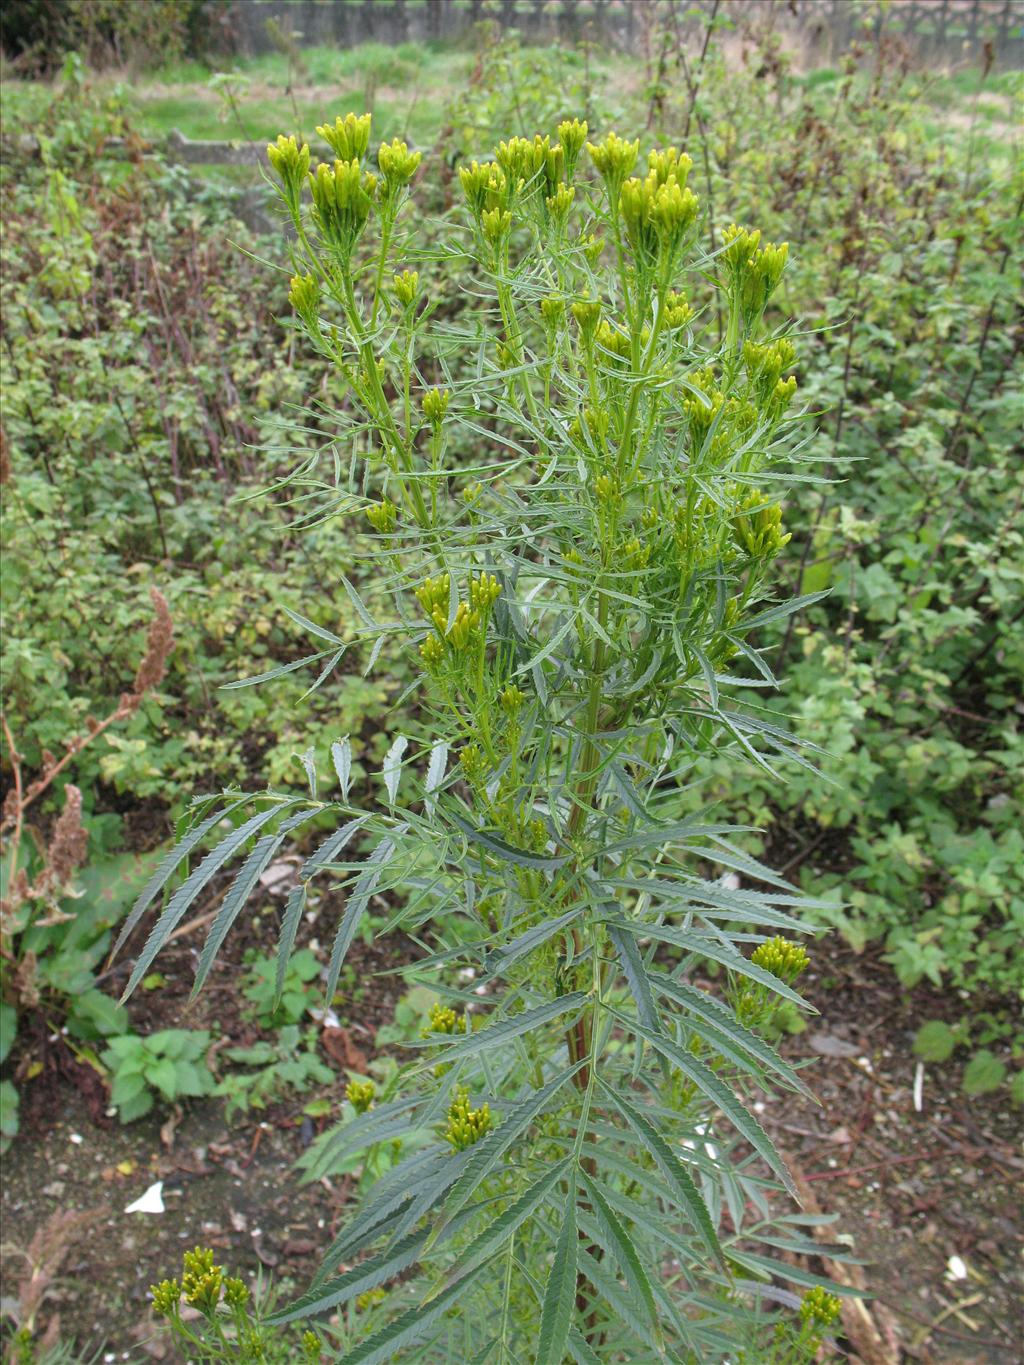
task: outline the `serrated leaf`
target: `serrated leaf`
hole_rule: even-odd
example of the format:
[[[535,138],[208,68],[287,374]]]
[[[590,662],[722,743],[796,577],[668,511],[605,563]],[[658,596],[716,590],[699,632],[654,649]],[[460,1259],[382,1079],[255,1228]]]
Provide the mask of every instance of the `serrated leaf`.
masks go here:
[[[261,837],[239,870],[218,911],[205,941],[196,970],[191,998],[195,998],[203,986],[217,954],[231,927],[256,885],[260,877],[272,860],[281,844],[290,832],[314,816],[316,811],[304,811],[284,821],[275,833]]]
[[[402,769],[402,758],[408,746],[408,740],[405,736],[399,735],[391,746],[384,760],[382,774],[391,807],[395,806]]]
[[[572,1158],[566,1158],[554,1166],[523,1193],[469,1245],[463,1249],[446,1273],[445,1281],[449,1286],[464,1283],[466,1276],[492,1257],[498,1250],[541,1205],[571,1166]],[[429,1303],[434,1299],[432,1293],[424,1302]]]
[[[470,840],[480,845],[500,859],[518,866],[538,870],[555,870],[565,865],[570,860],[570,855],[551,856],[535,854],[515,847],[493,834],[477,829],[467,821],[457,812],[452,812],[451,817],[453,821]]]
[[[427,1236],[423,1230],[408,1236],[396,1244],[341,1275],[313,1288],[289,1306],[270,1315],[267,1321],[274,1324],[282,1324],[299,1319],[310,1318],[323,1314],[349,1301],[355,1296],[373,1289],[398,1275],[418,1260]]]
[[[769,988],[772,992],[810,1010],[807,1002],[784,982],[732,949],[709,937],[668,925],[616,918],[608,922],[609,928],[614,925],[635,935],[653,938],[669,943],[718,963]]]
[[[488,974],[498,974],[506,971],[508,966],[564,930],[584,913],[587,907],[581,902],[560,916],[542,921],[487,957],[485,961],[485,969]]]
[[[264,683],[298,670],[311,664],[317,663],[331,654],[331,650],[324,650],[279,666],[260,674],[232,681],[221,685],[220,690],[236,690]]]
[[[312,798],[317,800],[317,777],[314,746],[310,746],[300,757],[306,774]]]
[[[913,1052],[924,1061],[939,1063],[946,1061],[952,1054],[956,1046],[956,1036],[948,1024],[938,1020],[932,1020],[923,1024],[916,1033],[913,1045]]]
[[[425,785],[426,798],[424,803],[427,814],[433,816],[436,809],[436,800],[434,796],[444,778],[448,757],[448,746],[444,741],[438,740],[432,745]]]
[[[556,1019],[583,1006],[589,998],[584,992],[573,992],[510,1018],[493,1023],[460,1037],[454,1042],[444,1046],[440,1059],[446,1064],[451,1065],[467,1057],[491,1048],[539,1028]]]
[[[691,1053],[680,1047],[664,1035],[650,1031],[634,1023],[634,1030],[665,1056],[717,1106],[745,1140],[760,1154],[794,1199],[799,1203],[799,1197],[794,1183],[771,1139],[730,1088],[719,1076]]]
[[[615,1106],[632,1129],[670,1187],[681,1208],[685,1210],[711,1255],[721,1265],[725,1264],[719,1240],[706,1205],[692,1177],[680,1158],[651,1121],[623,1097],[617,1094],[602,1081],[601,1085],[609,1094]]]
[[[342,573],[341,578],[342,583],[345,588],[350,600],[364,624],[373,629],[378,629],[378,624],[370,614],[358,592],[347,577]]]
[[[287,606],[281,608],[291,620],[316,637],[322,639],[335,646],[345,647],[342,639],[325,628],[319,626],[304,616]]]
[[[964,1092],[971,1097],[992,1092],[1001,1086],[1006,1078],[1007,1070],[1005,1064],[988,1050],[982,1049],[975,1054],[965,1069],[962,1083]]]
[[[219,868],[236,854],[250,837],[288,806],[295,804],[292,800],[284,805],[275,805],[251,817],[229,835],[207,855],[172,896],[149,936],[132,972],[122,997],[122,1002],[130,996],[182,917]]]
[[[396,1353],[401,1347],[414,1343],[439,1316],[446,1311],[451,1303],[466,1292],[482,1270],[482,1266],[470,1272],[435,1298],[408,1310],[353,1350],[340,1357],[337,1365],[389,1365],[398,1358]]]
[[[119,934],[112,951],[112,956],[118,952],[134,929],[142,915],[177,870],[183,860],[217,825],[231,814],[249,798],[244,796],[225,806],[204,820],[168,852],[140,893]]]
[[[329,1004],[333,998],[344,960],[370,898],[384,870],[384,866],[394,851],[396,846],[393,840],[385,839],[369,855],[366,866],[357,879],[337,929],[328,967],[325,997]]]
[[[351,777],[352,759],[351,743],[347,734],[339,741],[335,741],[331,746],[331,756],[341,789],[343,801],[348,801]]]
[[[581,1169],[580,1177],[603,1236],[601,1244],[611,1251],[634,1298],[643,1305],[649,1319],[653,1335],[660,1342],[661,1330],[651,1285],[637,1252],[625,1229],[609,1204],[596,1180],[588,1176],[585,1170]]]
[[[575,1179],[570,1178],[568,1191],[563,1208],[562,1223],[552,1265],[546,1284],[542,1308],[535,1365],[562,1365],[569,1329],[572,1321],[576,1284],[579,1242],[577,1228]]]

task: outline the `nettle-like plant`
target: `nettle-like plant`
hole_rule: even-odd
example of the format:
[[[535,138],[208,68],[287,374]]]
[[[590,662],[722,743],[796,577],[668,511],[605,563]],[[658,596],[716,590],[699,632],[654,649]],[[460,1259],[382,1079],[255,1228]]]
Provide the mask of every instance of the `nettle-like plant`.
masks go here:
[[[310,754],[311,796],[235,796],[197,821],[139,898],[127,934],[188,855],[230,818],[233,827],[170,897],[130,976],[133,990],[190,904],[218,869],[250,847],[200,953],[196,987],[279,844],[306,822],[333,812],[339,825],[307,858],[280,922],[279,990],[314,877],[349,886],[326,972],[329,999],[371,897],[392,899],[390,922],[430,944],[410,972],[443,995],[411,1060],[384,1086],[350,1085],[351,1118],[327,1144],[337,1160],[365,1150],[369,1178],[310,1291],[277,1320],[339,1316],[349,1361],[713,1361],[763,1342],[765,1301],[799,1304],[772,1276],[813,1287],[816,1277],[770,1254],[809,1251],[799,1213],[772,1219],[771,1193],[794,1186],[750,1102],[761,1087],[805,1088],[758,1028],[793,991],[807,955],[776,933],[799,929],[810,903],[730,842],[734,829],[709,815],[685,815],[681,794],[696,758],[722,742],[764,766],[766,750],[793,757],[795,742],[774,724],[729,706],[730,685],[773,685],[756,631],[803,603],[765,604],[774,560],[787,541],[776,493],[791,471],[794,344],[764,320],[788,252],[734,226],[713,255],[697,246],[700,203],[686,182],[691,160],[673,148],[651,152],[638,171],[639,145],[612,135],[588,144],[586,124],[564,121],[552,137],[514,138],[459,172],[468,212],[426,253],[405,204],[421,156],[397,141],[380,146],[375,172],[366,168],[371,120],[350,115],[318,130],[338,159],[311,169],[309,148],[283,136],[268,152],[296,237],[291,300],[307,337],[340,378],[348,437],[303,463],[292,486],[307,520],[359,512],[368,524],[364,597],[348,586],[371,667],[396,643],[416,656],[423,737],[397,736],[384,763],[379,805],[353,805],[349,741],[332,746],[340,795],[318,798]],[[477,285],[443,321],[417,269],[470,261]],[[820,1345],[822,1317],[811,1310],[770,1348],[804,1360]],[[297,617],[325,648],[308,658],[328,675],[348,646],[327,628]],[[382,1148],[398,1154],[374,1180]]]

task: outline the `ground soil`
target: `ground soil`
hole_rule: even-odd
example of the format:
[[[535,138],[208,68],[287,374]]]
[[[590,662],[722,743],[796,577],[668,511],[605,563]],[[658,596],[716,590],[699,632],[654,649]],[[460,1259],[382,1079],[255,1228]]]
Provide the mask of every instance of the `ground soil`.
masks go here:
[[[1021,1242],[1019,1121],[1002,1094],[967,1100],[955,1066],[925,1068],[919,1110],[915,1108],[913,1034],[923,1018],[943,1017],[943,997],[925,990],[901,994],[886,966],[873,955],[855,956],[834,937],[816,946],[806,992],[820,1011],[805,1033],[785,1042],[788,1055],[821,1058],[808,1075],[821,1104],[790,1097],[765,1097],[761,1117],[820,1207],[839,1216],[826,1237],[852,1238],[890,1360],[1007,1365],[1022,1360],[1018,1271]],[[308,1095],[227,1125],[219,1102],[196,1102],[122,1128],[106,1109],[105,1093],[94,1071],[68,1062],[65,1048],[53,1048],[43,1075],[26,1087],[23,1131],[4,1163],[4,1295],[18,1298],[31,1244],[47,1229],[63,1250],[42,1269],[50,1279],[38,1320],[42,1325],[59,1314],[61,1331],[84,1355],[102,1349],[107,1361],[145,1353],[170,1360],[148,1312],[148,1285],[177,1271],[182,1250],[198,1243],[214,1246],[225,1264],[245,1275],[269,1270],[285,1291],[303,1286],[342,1215],[351,1188],[345,1180],[301,1185],[292,1166],[313,1137],[314,1125],[303,1112]],[[389,1019],[404,985],[393,973],[403,945],[387,939],[371,949],[355,944],[352,958],[362,995],[344,1045],[371,1052],[375,1030]],[[227,985],[243,951],[270,932],[269,904],[263,919],[251,920],[186,1023],[203,1028],[216,1016],[223,1035],[245,1041],[253,1032]],[[181,1020],[201,931],[179,938],[159,965],[168,985],[146,999],[147,1030]],[[160,1215],[128,1214],[124,1208],[161,1179],[166,1212]],[[57,1219],[73,1210],[94,1215],[64,1240]],[[949,1260],[962,1260],[967,1279],[950,1279]]]

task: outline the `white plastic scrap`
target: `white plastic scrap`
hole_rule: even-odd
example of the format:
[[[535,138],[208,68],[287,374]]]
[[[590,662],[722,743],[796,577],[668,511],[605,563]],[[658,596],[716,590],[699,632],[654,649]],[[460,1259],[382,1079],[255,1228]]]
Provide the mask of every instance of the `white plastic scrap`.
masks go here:
[[[163,1181],[158,1181],[149,1187],[141,1197],[126,1207],[125,1213],[133,1213],[162,1214],[165,1210],[162,1194]]]
[[[968,1276],[968,1271],[964,1260],[958,1255],[954,1254],[948,1259],[947,1264],[946,1279],[950,1281],[955,1281],[966,1280]]]

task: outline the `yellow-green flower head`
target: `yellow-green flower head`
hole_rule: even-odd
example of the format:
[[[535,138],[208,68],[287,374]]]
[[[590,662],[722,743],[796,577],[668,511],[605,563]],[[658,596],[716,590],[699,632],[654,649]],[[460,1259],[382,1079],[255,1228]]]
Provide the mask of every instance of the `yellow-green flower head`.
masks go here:
[[[670,290],[666,297],[664,319],[666,327],[672,331],[681,329],[692,319],[694,312],[684,295]]]
[[[492,245],[496,246],[506,237],[510,230],[512,221],[511,214],[508,210],[495,207],[483,211],[480,217],[481,229],[486,240]]]
[[[575,195],[575,188],[562,183],[557,186],[554,192],[545,199],[545,206],[552,221],[558,226],[563,226],[567,220]]]
[[[398,507],[385,496],[379,503],[373,504],[366,509],[366,517],[372,527],[380,534],[389,534],[396,530]]]
[[[375,1084],[371,1081],[352,1080],[347,1084],[345,1093],[348,1100],[352,1105],[357,1115],[367,1112],[371,1106],[375,1095]]]
[[[214,1264],[213,1251],[196,1247],[192,1252],[185,1252],[183,1257],[184,1271],[182,1279],[182,1289],[187,1304],[207,1315],[212,1314],[219,1302],[223,1283],[223,1268]]]
[[[774,556],[790,541],[791,533],[782,533],[782,507],[778,504],[766,503],[763,495],[751,490],[741,496],[738,510],[732,519],[735,536],[740,547],[755,557]],[[803,948],[798,945],[789,945],[803,954]],[[776,939],[772,943],[781,944],[786,940]],[[761,945],[768,949],[772,945]]]
[[[177,1279],[168,1279],[150,1287],[154,1311],[160,1316],[169,1317],[178,1307],[181,1295],[181,1286]]]
[[[433,616],[434,623],[441,634],[445,635],[456,651],[465,650],[476,638],[476,633],[482,619],[480,611],[469,607],[464,603],[460,603],[450,627],[446,632],[447,619],[446,614],[437,609]]]
[[[841,1300],[836,1296],[831,1294],[821,1286],[816,1286],[804,1293],[799,1312],[801,1320],[823,1328],[828,1328],[838,1320],[841,1312]]]
[[[452,1008],[434,1002],[429,1012],[429,1021],[421,1030],[421,1038],[428,1038],[433,1034],[451,1035],[462,1032],[467,1032],[468,1022],[465,1014],[457,1014]]]
[[[585,343],[593,340],[601,317],[601,305],[599,301],[593,300],[580,300],[572,304],[571,309]]]
[[[550,138],[537,136],[532,139],[517,136],[499,144],[495,152],[495,159],[511,182],[515,184],[522,182],[524,187],[533,188],[546,164],[550,146]]]
[[[639,152],[639,139],[632,142],[625,141],[612,131],[598,144],[587,142],[587,150],[598,172],[606,182],[612,202],[616,202],[622,185],[633,169]]]
[[[722,254],[723,261],[732,271],[738,271],[747,266],[753,257],[760,240],[760,231],[747,229],[732,222],[723,232],[724,248]]]
[[[565,175],[565,159],[564,150],[560,144],[549,145],[549,140],[545,138],[543,146],[543,159],[542,166],[544,186],[546,192],[549,196],[555,193],[559,185],[563,182]]]
[[[809,966],[809,958],[804,946],[777,936],[770,941],[760,944],[751,955],[751,961],[789,985]]]
[[[443,608],[447,611],[450,589],[450,575],[446,573],[433,578],[428,576],[420,587],[416,588],[416,595],[427,616],[432,616],[435,609]]]
[[[229,1307],[241,1308],[247,1303],[250,1295],[249,1290],[244,1281],[237,1277],[230,1277],[224,1280],[224,1300]]]
[[[295,311],[309,326],[317,325],[320,299],[320,288],[312,274],[292,276],[288,298],[289,302]]]
[[[310,1361],[318,1361],[321,1354],[321,1343],[317,1334],[311,1330],[307,1330],[302,1334],[301,1343],[305,1357]]]
[[[448,1113],[448,1121],[444,1136],[455,1151],[462,1151],[473,1145],[491,1129],[492,1121],[488,1103],[483,1104],[480,1108],[475,1110],[470,1107],[468,1090],[461,1086],[456,1088]]]
[[[631,353],[630,338],[623,332],[606,321],[602,321],[597,330],[595,339],[599,349],[621,360],[629,360]]]
[[[508,180],[500,165],[496,162],[479,163],[474,160],[470,165],[459,167],[459,176],[468,205],[475,218],[479,219],[485,210],[491,208],[507,208],[510,197],[510,188]]]
[[[699,205],[697,198],[689,188],[681,186],[673,174],[660,184],[653,169],[643,180],[635,177],[624,182],[620,193],[619,207],[632,246],[640,264],[651,266],[662,256],[673,257],[696,218]]]
[[[289,202],[296,201],[301,185],[309,169],[311,160],[309,147],[304,142],[300,147],[294,136],[279,135],[275,143],[267,144],[267,155],[273,170],[281,181]]]
[[[593,233],[585,234],[581,233],[578,239],[578,245],[582,251],[588,263],[592,266],[596,265],[604,249],[604,241]]]
[[[369,113],[360,116],[350,113],[343,118],[338,116],[333,126],[328,124],[317,126],[316,131],[342,161],[361,160],[365,156],[369,146],[372,117]]]
[[[459,753],[459,762],[467,780],[472,786],[476,786],[483,781],[487,774],[487,766],[478,744],[471,743],[464,746]]]
[[[541,300],[540,309],[543,320],[547,328],[554,330],[564,318],[565,310],[565,300],[556,296],[549,296]]]
[[[526,699],[525,693],[515,684],[508,684],[499,695],[499,703],[505,711],[511,714],[519,710]]]
[[[392,288],[397,301],[404,307],[408,307],[415,302],[418,292],[419,272],[407,270],[393,276],[392,283]]]
[[[444,647],[440,640],[434,635],[429,635],[420,646],[419,651],[425,667],[427,671],[433,673],[439,669],[444,657]]]
[[[424,416],[434,428],[439,428],[443,422],[448,410],[450,398],[449,390],[442,388],[434,388],[424,393],[422,401],[422,408]]]
[[[410,152],[406,143],[396,137],[391,143],[381,143],[378,153],[378,165],[386,185],[393,192],[407,185],[414,175],[422,160],[422,152]]]
[[[363,230],[377,190],[378,180],[373,174],[362,172],[358,160],[339,161],[331,167],[322,162],[309,177],[314,207],[314,218],[325,240],[347,255],[351,250]]]
[[[598,501],[604,504],[609,504],[617,500],[619,496],[619,490],[617,482],[613,477],[602,473],[595,481],[595,493]]]
[[[487,609],[501,596],[501,586],[495,576],[486,572],[470,580],[470,602],[473,607],[482,611]]]
[[[675,147],[661,150],[653,150],[648,153],[648,164],[649,172],[654,174],[659,185],[665,184],[670,178],[674,178],[681,187],[685,187],[688,175],[693,165],[692,159],[684,153],[679,153]]]
[[[574,175],[579,156],[585,143],[588,131],[588,124],[575,119],[559,123],[557,130],[558,141],[563,150],[566,180],[571,180]]]

